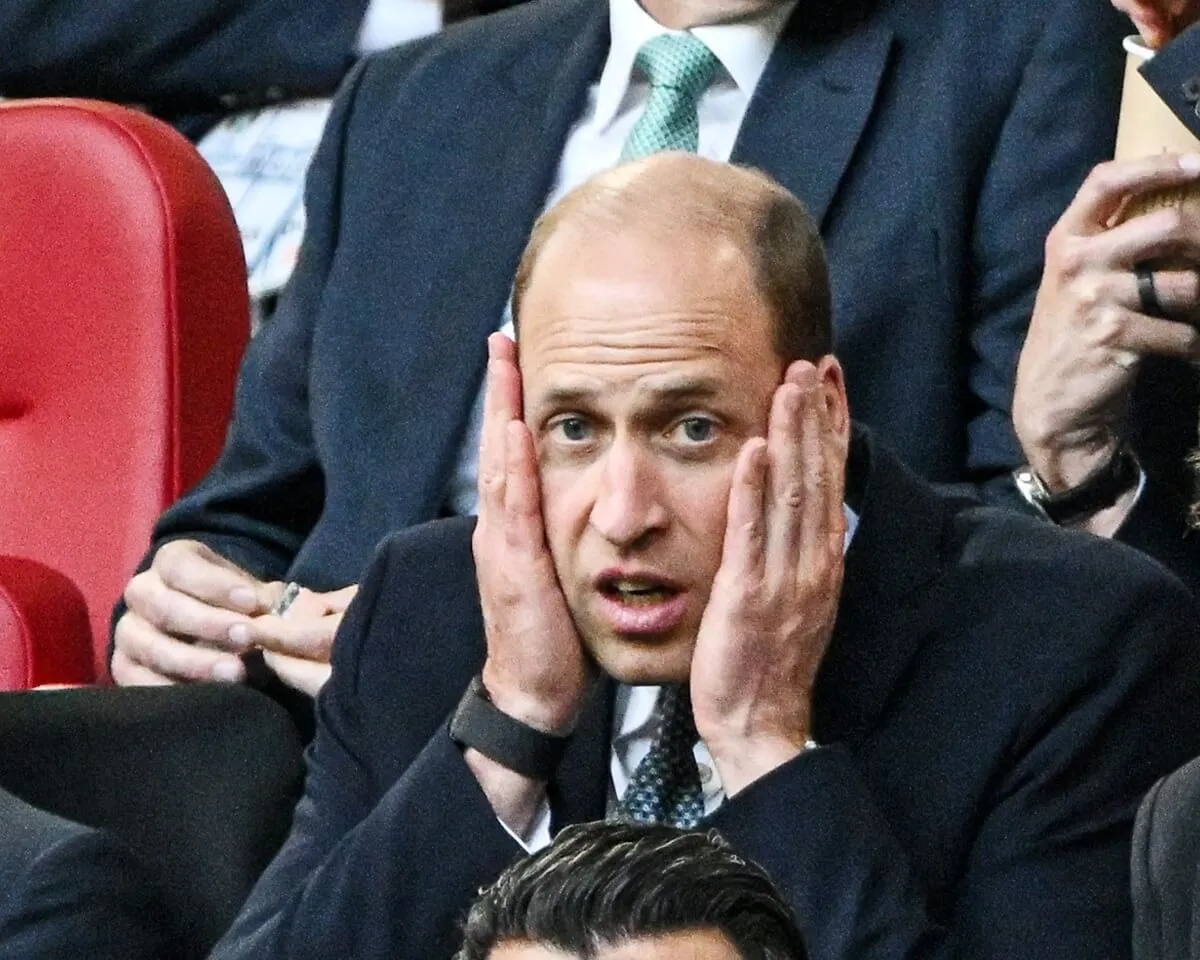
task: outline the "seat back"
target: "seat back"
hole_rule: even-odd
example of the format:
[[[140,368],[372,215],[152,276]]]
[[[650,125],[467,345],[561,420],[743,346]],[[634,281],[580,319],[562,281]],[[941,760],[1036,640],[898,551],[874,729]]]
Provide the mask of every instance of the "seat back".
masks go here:
[[[176,920],[182,942],[175,960],[204,957],[233,921],[251,888],[286,836],[305,779],[301,742],[288,712],[264,695],[242,686],[199,685],[157,688],[87,688],[0,694],[0,786],[31,804],[68,819],[112,832],[144,862],[163,894],[168,915]]]
[[[47,684],[84,684],[94,681],[94,665],[86,603],[75,584],[62,574],[28,558],[0,556],[0,691],[24,690]]]
[[[203,476],[221,449],[229,420],[237,372],[250,332],[243,250],[227,199],[214,175],[188,142],[170,127],[133,110],[88,101],[36,100],[0,104],[0,491],[0,554],[31,558],[63,574],[76,584],[87,602],[97,674],[105,674],[110,611],[147,547],[153,523],[163,509]]]

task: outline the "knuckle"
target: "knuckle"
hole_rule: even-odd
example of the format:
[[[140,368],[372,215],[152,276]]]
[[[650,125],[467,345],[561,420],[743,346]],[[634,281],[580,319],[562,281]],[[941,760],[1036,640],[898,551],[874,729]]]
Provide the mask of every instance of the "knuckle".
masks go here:
[[[1112,347],[1121,345],[1126,329],[1126,324],[1123,314],[1118,310],[1110,306],[1101,308],[1095,313],[1093,322],[1089,327],[1089,338],[1094,345],[1102,347]]]
[[[1078,276],[1073,286],[1073,292],[1076,299],[1083,308],[1088,311],[1099,309],[1111,302],[1107,286],[1100,276],[1089,272]]]
[[[1048,250],[1048,260],[1052,260],[1058,264],[1059,270],[1066,278],[1077,278],[1086,272],[1092,260],[1091,244],[1086,239],[1072,235],[1062,235],[1057,241],[1053,251]]]
[[[123,594],[123,598],[130,609],[139,610],[143,609],[148,595],[151,590],[150,581],[154,578],[154,574],[148,571],[133,576],[127,584]]]
[[[144,615],[149,622],[156,627],[166,632],[173,632],[178,626],[178,606],[175,600],[175,595],[172,591],[162,588],[149,591],[144,599]]]

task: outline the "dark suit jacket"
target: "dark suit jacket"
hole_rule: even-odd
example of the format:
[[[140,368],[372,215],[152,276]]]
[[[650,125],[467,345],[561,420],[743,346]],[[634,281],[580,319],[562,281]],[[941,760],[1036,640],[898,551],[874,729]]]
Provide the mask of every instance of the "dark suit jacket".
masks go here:
[[[5,0],[0,5],[0,36],[6,53],[0,59],[0,96],[83,96],[144,104],[163,116],[230,112],[306,95],[329,94],[353,64],[355,43],[369,0],[130,0],[108,0],[93,4],[62,0]]]
[[[1138,801],[1151,782],[1200,749],[1200,620],[1187,590],[1136,550],[941,495],[861,436],[855,441],[851,471],[860,523],[847,557],[846,584],[834,636],[816,688],[815,738],[825,746],[798,757],[733,798],[710,821],[737,849],[766,866],[795,909],[814,960],[882,960],[956,957],[1055,960],[1113,960],[1130,954],[1129,837]],[[308,782],[289,838],[214,958],[435,958],[451,955],[458,921],[476,891],[518,854],[446,731],[447,718],[485,656],[467,520],[447,520],[402,532],[385,543],[335,641],[333,677],[318,699],[318,732],[309,754]],[[573,738],[551,791],[556,825],[605,815],[612,690],[600,690]]]
[[[308,232],[296,272],[276,315],[252,344],[244,366],[229,445],[211,476],[163,517],[154,541],[196,536],[261,575],[328,588],[355,582],[384,534],[439,516],[485,365],[485,336],[499,325],[522,247],[555,179],[562,147],[603,64],[609,42],[606,4],[595,0],[540,0],[364,61],[340,93],[308,182]],[[1044,237],[1094,163],[1111,154],[1120,64],[1120,19],[1099,0],[1016,0],[1007,4],[953,0],[799,3],[762,77],[734,149],[733,159],[765,169],[804,199],[821,225],[832,265],[838,354],[846,368],[852,408],[926,476],[951,481],[992,479],[1021,460],[1009,417],[1014,368],[1040,275]]]
[[[81,3],[76,0],[4,0],[0,5],[0,39],[5,53],[0,59],[0,96],[79,96],[142,104],[196,136],[221,115],[294,99],[333,93],[356,58],[356,40],[370,0],[105,0],[99,3]],[[486,12],[516,0],[450,0],[460,14]]]
[[[1194,760],[1153,786],[1139,809],[1134,832],[1132,858],[1132,893],[1134,909],[1134,960],[1193,960],[1200,957],[1200,926],[1197,922],[1197,909],[1200,904],[1200,760]]]
[[[61,960],[72,957],[120,960],[147,960],[170,957],[166,915],[158,894],[132,855],[111,836],[33,808],[8,792],[0,790],[0,956],[33,960]]]

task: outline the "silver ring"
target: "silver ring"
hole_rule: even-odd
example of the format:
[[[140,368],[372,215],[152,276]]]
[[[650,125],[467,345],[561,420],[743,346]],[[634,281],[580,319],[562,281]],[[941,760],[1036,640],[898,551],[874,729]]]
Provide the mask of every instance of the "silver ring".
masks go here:
[[[1134,272],[1137,282],[1140,307],[1143,314],[1160,319],[1165,318],[1165,313],[1155,283],[1154,272],[1139,265]]]
[[[302,588],[296,581],[290,581],[286,585],[278,601],[271,611],[272,615],[279,616],[283,616],[288,610],[300,594]]]

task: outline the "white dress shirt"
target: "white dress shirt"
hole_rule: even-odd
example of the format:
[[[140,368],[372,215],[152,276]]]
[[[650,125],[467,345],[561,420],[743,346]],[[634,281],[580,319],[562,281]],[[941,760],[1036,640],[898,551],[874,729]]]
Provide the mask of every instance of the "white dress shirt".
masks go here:
[[[548,210],[565,194],[599,172],[616,166],[625,142],[642,113],[649,94],[649,82],[635,66],[636,53],[647,41],[670,31],[658,24],[635,0],[609,0],[611,45],[600,79],[590,89],[586,107],[568,135],[554,185],[545,203]],[[697,104],[700,156],[723,162],[728,160],[751,98],[784,25],[796,2],[792,0],[743,22],[696,28],[690,32],[710,48],[722,65],[710,87],[701,96]],[[476,401],[446,499],[454,514],[471,515],[477,513],[477,455],[482,424],[482,388]],[[498,326],[511,335],[511,314],[507,309]]]
[[[360,54],[367,54],[416,39],[437,32],[442,26],[442,0],[370,0],[358,37],[357,49]]]

